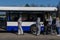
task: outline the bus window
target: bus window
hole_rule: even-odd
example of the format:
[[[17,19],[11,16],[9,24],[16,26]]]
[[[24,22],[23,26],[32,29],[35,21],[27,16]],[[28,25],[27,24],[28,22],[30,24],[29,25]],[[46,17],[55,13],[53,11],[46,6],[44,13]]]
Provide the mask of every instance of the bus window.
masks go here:
[[[37,19],[36,15],[32,14],[22,14],[22,21],[36,21],[36,17]]]
[[[29,18],[30,18],[30,21],[36,21],[37,17],[37,15],[35,14],[31,14]]]
[[[7,16],[9,18],[6,20],[11,21],[18,21],[19,15],[19,13],[17,12],[9,12]]]
[[[44,14],[43,14],[39,12],[33,12],[35,13],[31,12],[20,12],[22,13],[18,12],[9,12],[7,13],[8,15],[7,14],[8,19],[6,20],[11,21],[18,21],[20,14],[22,15],[22,21],[32,21],[33,22],[37,20],[37,17],[40,17],[42,22],[44,19]]]
[[[33,22],[37,20],[37,17],[40,17],[42,22],[44,19],[44,13],[42,12],[28,12],[24,13],[23,11],[22,16],[22,20],[25,21],[33,21]]]

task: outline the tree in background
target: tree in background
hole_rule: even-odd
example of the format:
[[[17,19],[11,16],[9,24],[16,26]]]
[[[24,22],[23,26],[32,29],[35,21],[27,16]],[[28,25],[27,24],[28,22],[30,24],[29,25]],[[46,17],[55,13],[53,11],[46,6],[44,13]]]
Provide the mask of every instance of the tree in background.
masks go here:
[[[30,5],[28,4],[26,4],[25,7],[30,7]]]

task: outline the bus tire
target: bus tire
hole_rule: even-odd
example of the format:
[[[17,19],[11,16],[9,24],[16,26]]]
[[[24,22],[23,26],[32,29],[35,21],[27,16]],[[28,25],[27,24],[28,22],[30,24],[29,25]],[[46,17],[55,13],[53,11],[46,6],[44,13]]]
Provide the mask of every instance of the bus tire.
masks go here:
[[[31,25],[30,30],[32,34],[36,34],[37,29],[36,24],[32,24],[34,25]]]

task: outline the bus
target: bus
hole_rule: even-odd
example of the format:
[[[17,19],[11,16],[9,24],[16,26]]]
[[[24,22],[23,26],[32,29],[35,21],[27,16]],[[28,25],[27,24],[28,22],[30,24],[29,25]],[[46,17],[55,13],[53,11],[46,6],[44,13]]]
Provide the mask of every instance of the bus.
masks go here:
[[[41,22],[39,23],[43,24],[45,16],[45,15],[50,14],[52,14],[53,17],[56,17],[57,9],[56,7],[0,7],[0,27],[5,29],[7,31],[18,31],[18,20],[21,14],[22,16],[22,25],[23,31],[29,31],[33,33],[36,32],[36,28],[37,30],[36,25],[36,21],[39,16],[41,18]],[[43,27],[42,26],[42,28],[43,28]]]

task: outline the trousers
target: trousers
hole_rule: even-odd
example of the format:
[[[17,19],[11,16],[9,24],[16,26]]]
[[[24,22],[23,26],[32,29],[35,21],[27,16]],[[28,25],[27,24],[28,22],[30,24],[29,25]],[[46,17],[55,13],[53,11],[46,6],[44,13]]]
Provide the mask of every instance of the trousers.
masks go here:
[[[19,25],[18,30],[18,34],[23,34],[23,30],[21,25]]]

